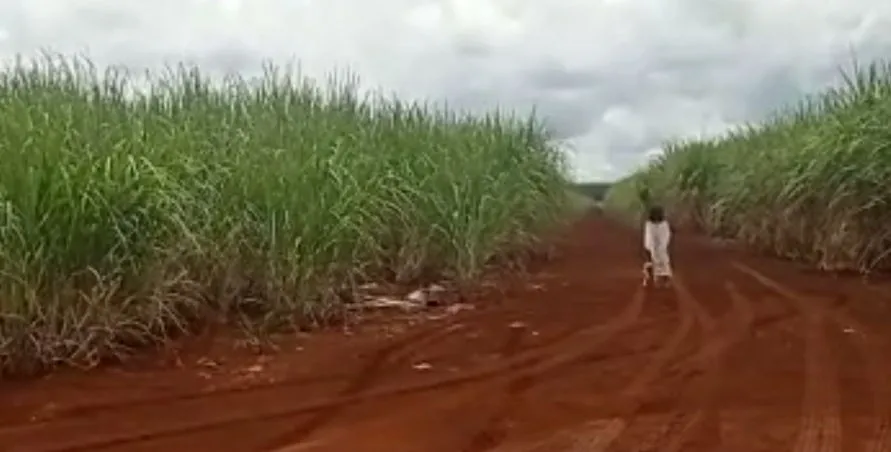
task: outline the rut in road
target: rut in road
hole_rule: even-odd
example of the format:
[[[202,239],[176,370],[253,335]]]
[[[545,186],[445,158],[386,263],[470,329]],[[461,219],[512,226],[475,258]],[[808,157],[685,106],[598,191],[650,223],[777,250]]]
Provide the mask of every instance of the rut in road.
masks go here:
[[[678,275],[675,280],[674,289],[680,312],[680,324],[663,348],[657,352],[635,380],[623,390],[623,394],[632,401],[624,416],[602,421],[599,430],[588,425],[572,433],[573,440],[568,446],[565,439],[556,436],[549,444],[542,444],[543,450],[574,452],[603,452],[611,449],[614,444],[624,436],[628,436],[629,447],[637,451],[681,451],[690,435],[708,422],[717,423],[716,414],[712,401],[715,395],[723,366],[722,358],[728,348],[741,338],[751,322],[751,310],[748,301],[738,296],[734,298],[734,308],[725,321],[727,328],[718,329],[716,323],[704,307],[691,293],[682,277]],[[694,318],[702,333],[698,353],[683,361],[681,368],[689,372],[698,372],[687,385],[693,405],[679,404],[668,415],[651,418],[638,418],[637,414],[641,407],[643,393],[656,379],[683,340],[690,332]]]
[[[837,373],[837,366],[826,341],[824,329],[827,310],[819,300],[805,298],[754,269],[738,262],[736,268],[793,302],[804,317],[806,324],[805,339],[805,382],[799,433],[792,452],[840,452],[842,447],[842,430]]]
[[[139,442],[177,436],[199,434],[204,431],[227,426],[234,427],[244,422],[262,419],[273,420],[341,408],[348,405],[379,399],[402,396],[430,391],[437,391],[496,378],[507,373],[516,372],[539,365],[545,371],[564,365],[578,359],[564,356],[547,360],[547,350],[538,350],[533,354],[522,356],[470,371],[453,377],[407,385],[381,387],[362,393],[331,398],[291,405],[282,405],[280,399],[268,407],[262,407],[260,412],[216,412],[161,428],[147,428],[141,425],[129,424],[126,433],[112,434],[98,430],[89,430],[90,420],[66,418],[57,423],[0,428],[0,445],[26,442],[47,444],[34,449],[47,452],[87,452]],[[300,441],[283,441],[279,438],[266,448],[285,448]],[[76,442],[56,442],[58,437],[74,437],[81,438]],[[559,339],[565,340],[573,334],[567,334]]]
[[[361,394],[373,385],[389,369],[392,364],[400,364],[402,357],[407,356],[412,349],[420,348],[451,333],[455,328],[449,327],[433,330],[422,331],[396,340],[391,344],[377,351],[360,372],[353,378],[343,390],[339,392],[338,397],[345,398]],[[274,449],[304,440],[317,430],[330,422],[348,406],[347,404],[333,404],[319,410],[308,420],[297,425],[290,431],[275,440],[270,444],[269,448]]]
[[[701,306],[687,293],[682,283],[680,290],[675,283],[675,299],[678,310],[677,325],[663,346],[654,352],[644,366],[620,392],[619,399],[623,401],[622,415],[592,424],[587,424],[580,429],[565,431],[545,439],[528,450],[533,451],[601,452],[608,449],[617,439],[621,437],[634,422],[634,418],[642,404],[642,400],[651,384],[655,381],[668,363],[676,354],[682,343],[692,331],[697,319],[706,323],[711,323]],[[646,426],[647,433],[663,430],[666,424]],[[511,449],[507,447],[503,450],[526,450],[526,448]]]
[[[499,448],[498,452],[598,452],[631,449],[638,451],[685,451],[692,436],[706,429],[710,431],[707,444],[697,444],[703,450],[720,450],[720,421],[715,399],[724,376],[724,361],[727,354],[750,334],[754,324],[759,320],[755,315],[752,302],[738,290],[732,282],[724,281],[723,287],[732,306],[719,323],[712,320],[702,304],[694,297],[681,277],[675,286],[679,306],[685,306],[686,318],[695,317],[703,333],[697,352],[678,361],[674,367],[693,377],[687,379],[675,407],[669,414],[644,417],[635,416],[641,407],[640,399],[631,405],[625,416],[588,422],[580,427],[567,429],[528,445]],[[660,369],[660,357],[672,354],[665,351],[675,349],[674,343],[669,340],[663,348],[655,354],[637,380],[626,387],[625,395],[641,392],[653,378],[646,375],[654,375],[653,369]],[[761,320],[764,326],[769,326],[778,319],[770,317]],[[627,436],[624,447],[616,443]],[[680,319],[682,330],[685,320],[683,314]],[[676,329],[673,339],[678,338]]]
[[[502,390],[503,396],[492,412],[483,422],[483,426],[471,436],[467,444],[460,449],[461,452],[482,452],[498,447],[506,436],[503,424],[511,411],[521,404],[523,394],[549,375],[584,362],[587,358],[596,354],[600,345],[606,343],[618,334],[634,325],[642,313],[646,299],[646,291],[638,287],[625,309],[605,325],[593,325],[586,330],[592,337],[582,338],[585,342],[580,353],[564,354],[544,362],[508,380]]]
[[[711,321],[700,321],[703,331],[703,344],[699,352],[690,359],[691,363],[683,363],[679,367],[695,374],[687,385],[688,394],[682,395],[669,419],[684,419],[683,423],[670,435],[664,437],[653,450],[672,452],[682,451],[692,436],[698,431],[707,430],[710,434],[705,445],[714,448],[720,448],[720,421],[715,402],[725,370],[725,358],[729,351],[744,338],[751,328],[754,318],[751,302],[738,291],[732,282],[725,280],[724,285],[733,307],[723,320],[720,329]],[[679,295],[696,305],[701,306],[683,285],[678,286]],[[658,430],[664,431],[672,431],[667,423]]]
[[[390,371],[404,367],[406,358],[414,351],[422,349],[458,330],[464,324],[453,321],[446,326],[435,329],[423,330],[408,337],[395,340],[392,344],[379,350],[366,365],[364,369],[337,395],[341,398],[346,398],[363,394]],[[520,356],[522,360],[510,365],[506,369],[517,370],[531,366],[542,360],[545,352],[541,351],[570,338],[591,327],[578,326],[569,328],[563,332],[548,339],[521,349],[521,345],[525,332],[525,328],[510,328],[508,335],[500,353],[510,363],[512,358]],[[311,436],[314,432],[329,423],[346,409],[350,404],[345,403],[331,405],[320,410],[309,419],[285,434],[275,438],[268,447],[274,449],[300,442]],[[462,322],[473,321],[472,317],[461,318]],[[488,313],[484,312],[476,315],[480,317]]]
[[[884,349],[888,347],[879,334],[841,309],[831,312],[830,320],[840,328],[853,333],[846,335],[858,350],[867,369],[870,390],[873,396],[873,420],[869,436],[865,442],[864,452],[891,452],[891,383],[891,370],[887,361],[888,352]],[[808,302],[808,297],[752,268],[738,263],[739,270],[751,276],[767,287],[786,298],[800,304]],[[841,441],[841,433],[839,429],[837,441],[833,440],[829,446],[823,446],[825,450],[841,450],[834,444]]]
[[[685,424],[701,417],[701,413],[688,413],[677,410],[673,410],[665,417],[655,422],[643,422],[636,418],[648,389],[654,383],[670,361],[676,354],[681,344],[693,330],[694,326],[698,325],[705,330],[712,330],[713,321],[696,299],[691,296],[679,273],[675,278],[673,289],[679,312],[680,321],[676,330],[666,342],[664,347],[655,353],[647,365],[623,392],[624,396],[630,401],[627,411],[622,417],[625,427],[612,441],[599,441],[597,449],[591,451],[601,452],[607,450],[613,442],[621,439],[623,434],[633,437],[636,448],[641,451],[654,450],[671,441],[671,436],[676,436],[679,443],[683,440],[682,435],[689,431],[679,430]],[[613,436],[610,431],[607,436]]]

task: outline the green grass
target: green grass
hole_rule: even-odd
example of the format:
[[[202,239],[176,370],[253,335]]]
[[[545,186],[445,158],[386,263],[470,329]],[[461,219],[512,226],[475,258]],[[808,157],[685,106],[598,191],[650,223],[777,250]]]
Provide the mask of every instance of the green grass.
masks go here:
[[[891,183],[891,64],[877,62],[866,67],[855,67],[845,74],[845,84],[804,100],[794,107],[781,110],[762,123],[747,125],[715,139],[668,142],[664,157],[617,184],[607,196],[607,208],[625,215],[637,215],[644,204],[656,201],[666,205],[674,221],[696,226],[713,235],[734,239],[768,253],[810,263],[824,270],[867,272],[891,267]]]
[[[430,106],[359,96],[350,77],[323,86],[269,67],[260,79],[211,82],[193,68],[183,67],[152,78],[147,89],[134,95],[133,84],[120,72],[97,73],[85,60],[55,57],[32,63],[16,63],[0,75],[0,281],[0,373],[29,372],[62,364],[91,365],[219,319],[253,327],[257,331],[318,324],[341,314],[343,304],[363,281],[417,281],[443,277],[468,285],[495,257],[537,247],[546,232],[565,220],[569,206],[564,159],[537,121],[493,113],[482,117],[465,116]]]

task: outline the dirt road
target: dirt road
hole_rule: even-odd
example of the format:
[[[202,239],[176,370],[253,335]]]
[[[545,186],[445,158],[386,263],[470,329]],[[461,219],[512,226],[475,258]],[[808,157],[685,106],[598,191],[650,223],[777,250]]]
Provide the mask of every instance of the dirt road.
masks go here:
[[[0,385],[0,450],[13,452],[112,451],[444,452],[697,451],[891,452],[891,315],[885,286],[867,286],[858,281],[812,274],[786,264],[721,249],[701,238],[678,236],[675,251],[677,278],[673,289],[641,289],[638,234],[595,216],[579,224],[565,242],[564,255],[496,298],[478,300],[478,308],[455,314],[429,313],[423,323],[416,317],[371,321],[351,334],[327,333],[283,342],[282,349],[270,359],[228,349],[225,340],[180,354],[181,366],[141,363],[84,374],[65,371],[43,380]]]

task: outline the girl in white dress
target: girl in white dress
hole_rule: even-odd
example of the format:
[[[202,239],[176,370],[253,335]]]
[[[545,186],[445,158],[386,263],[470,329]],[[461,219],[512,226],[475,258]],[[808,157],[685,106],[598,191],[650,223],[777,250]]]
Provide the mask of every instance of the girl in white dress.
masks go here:
[[[669,245],[671,237],[671,230],[668,222],[665,218],[664,211],[660,206],[652,206],[649,211],[644,227],[643,245],[646,251],[648,260],[645,266],[644,286],[648,284],[648,280],[651,276],[656,286],[663,282],[668,284],[672,277],[672,272],[669,253]]]

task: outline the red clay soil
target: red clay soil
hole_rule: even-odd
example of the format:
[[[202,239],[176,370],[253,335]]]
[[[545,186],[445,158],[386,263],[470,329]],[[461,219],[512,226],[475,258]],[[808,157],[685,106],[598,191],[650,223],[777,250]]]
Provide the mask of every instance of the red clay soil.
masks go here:
[[[677,277],[672,288],[642,289],[638,233],[596,216],[580,222],[566,242],[562,255],[496,299],[478,299],[477,308],[454,314],[441,311],[367,322],[350,333],[331,332],[284,340],[278,352],[265,356],[231,348],[225,339],[183,353],[171,363],[136,363],[84,373],[60,372],[40,380],[0,384],[0,450],[28,452],[95,451],[463,452],[502,451],[794,451],[798,452],[891,451],[891,338],[886,286],[868,286],[858,281],[812,274],[785,263],[753,257],[719,247],[702,238],[679,236],[674,251]]]

